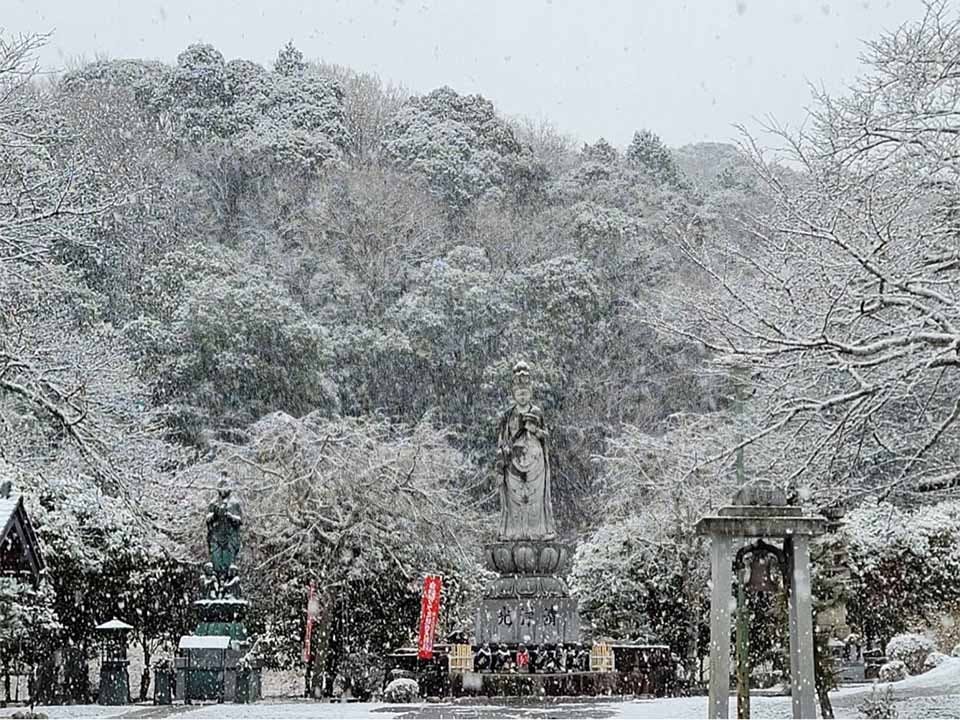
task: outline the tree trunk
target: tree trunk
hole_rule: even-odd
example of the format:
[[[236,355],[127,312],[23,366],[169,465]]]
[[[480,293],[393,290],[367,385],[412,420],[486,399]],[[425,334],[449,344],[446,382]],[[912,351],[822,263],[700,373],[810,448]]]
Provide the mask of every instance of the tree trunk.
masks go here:
[[[688,638],[686,654],[684,663],[686,680],[686,692],[692,693],[694,684],[699,684],[699,672],[700,659],[698,655],[699,617],[698,602],[690,603],[687,615],[687,626]]]
[[[150,677],[151,655],[148,641],[145,636],[142,640],[142,646],[144,662],[144,666],[141,675],[139,697],[140,702],[147,701],[150,685]]]
[[[694,588],[690,582],[685,582],[685,589],[687,612],[686,616],[687,630],[687,646],[684,661],[685,674],[688,693],[692,693],[693,685],[700,685],[700,659],[698,651],[699,645],[699,623],[700,615],[699,588]],[[683,565],[684,578],[690,578],[689,563],[689,558],[685,558]]]
[[[317,594],[320,601],[319,606],[319,613],[314,624],[311,640],[311,651],[313,656],[312,685],[313,696],[318,699],[326,695],[329,684],[326,671],[330,634],[332,629],[335,604],[335,595],[329,588],[319,588]]]
[[[835,718],[829,694],[829,690],[834,686],[834,676],[833,659],[829,649],[829,633],[816,633],[814,648],[815,683],[821,710],[821,715],[825,720]]]
[[[742,580],[738,575],[737,581],[736,650],[737,709],[737,716],[738,720],[750,718],[750,676],[749,653],[749,610],[746,600],[746,592]]]
[[[89,666],[86,656],[86,648],[81,645],[64,649],[64,693],[68,702],[85,704],[91,701],[90,692]]]
[[[31,703],[52,704],[63,701],[63,697],[58,697],[56,685],[57,679],[57,669],[53,655],[42,658],[38,667],[32,666],[31,682],[28,691]]]

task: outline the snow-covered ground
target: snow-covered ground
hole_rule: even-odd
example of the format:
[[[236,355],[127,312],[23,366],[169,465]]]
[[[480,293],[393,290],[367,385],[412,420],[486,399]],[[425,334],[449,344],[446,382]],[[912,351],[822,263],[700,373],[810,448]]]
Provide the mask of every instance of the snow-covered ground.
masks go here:
[[[217,705],[158,707],[140,705],[111,708],[95,706],[59,706],[39,708],[53,718],[123,718],[129,720],[140,718],[233,718],[242,719],[265,718],[309,718],[354,720],[360,718],[372,718],[382,720],[474,720],[516,718],[570,720],[589,718],[600,720],[645,720],[655,718],[700,718],[706,716],[706,697],[641,700],[573,700],[506,703],[461,701],[400,706],[377,703],[330,704],[305,701],[267,701],[251,705]],[[891,684],[900,718],[960,718],[960,659],[952,658],[935,670]],[[871,686],[844,687],[831,694],[837,718],[859,718],[857,707],[870,692]],[[791,717],[790,699],[786,697],[753,697],[752,716],[759,719],[778,720]],[[10,717],[16,708],[0,709],[0,718]],[[731,698],[730,717],[736,717],[735,699]]]

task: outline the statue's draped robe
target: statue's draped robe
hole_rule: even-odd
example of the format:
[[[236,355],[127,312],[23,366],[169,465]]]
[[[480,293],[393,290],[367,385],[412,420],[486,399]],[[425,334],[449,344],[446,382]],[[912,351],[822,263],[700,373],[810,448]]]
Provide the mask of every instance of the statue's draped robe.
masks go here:
[[[239,502],[235,499],[231,498],[225,506],[219,501],[210,504],[210,511],[213,515],[208,524],[207,540],[211,559],[215,572],[219,575],[224,575],[228,572],[230,565],[235,563],[240,550],[240,524],[227,517],[227,513],[239,517],[241,513]]]
[[[556,535],[552,511],[550,467],[546,442],[527,429],[518,407],[514,404],[501,418],[498,444],[504,459],[500,481],[501,517],[499,537],[504,540],[522,539],[535,540],[553,539]],[[536,417],[539,428],[544,429],[542,410],[532,405],[525,414]]]

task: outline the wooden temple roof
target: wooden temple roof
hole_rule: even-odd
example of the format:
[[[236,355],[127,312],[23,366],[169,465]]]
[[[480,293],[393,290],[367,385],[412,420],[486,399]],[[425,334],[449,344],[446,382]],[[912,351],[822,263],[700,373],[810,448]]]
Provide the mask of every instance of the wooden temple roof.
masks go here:
[[[22,495],[11,492],[7,484],[7,492],[0,495],[0,575],[28,575],[36,583],[45,565],[37,538],[26,512]]]

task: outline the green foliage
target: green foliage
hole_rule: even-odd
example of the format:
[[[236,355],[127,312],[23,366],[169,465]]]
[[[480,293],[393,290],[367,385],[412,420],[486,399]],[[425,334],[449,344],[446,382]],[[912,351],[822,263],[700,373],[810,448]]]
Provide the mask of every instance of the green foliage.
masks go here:
[[[171,642],[186,627],[187,607],[184,601],[191,583],[186,569],[171,559],[138,519],[136,510],[121,500],[101,494],[80,479],[73,482],[46,483],[41,487],[28,487],[32,501],[28,508],[41,541],[48,567],[49,582],[55,596],[54,607],[61,626],[60,640],[82,648],[92,648],[94,626],[115,616],[134,626],[135,632],[154,642],[164,639]]]
[[[306,64],[302,52],[296,48],[292,41],[289,41],[280,51],[274,64],[274,70],[277,74],[286,76],[299,75],[306,69]]]
[[[54,607],[54,597],[51,585],[44,577],[36,589],[28,582],[5,576],[0,578],[0,655],[4,660],[29,664],[37,662],[55,647],[55,640],[61,629]]]
[[[656,183],[676,186],[682,183],[682,175],[670,151],[656,134],[648,130],[644,130],[635,133],[632,140],[625,153],[626,164],[652,177]]]
[[[266,280],[254,281],[238,276],[219,277],[210,276],[189,285],[189,289],[169,324],[156,320],[142,320],[127,329],[132,341],[143,347],[148,341],[153,350],[142,357],[142,370],[156,378],[150,387],[174,434],[183,442],[204,444],[204,429],[214,432],[241,429],[260,417],[278,410],[304,414],[314,408],[335,409],[336,391],[324,374],[332,350],[325,329],[313,321],[282,287]]]
[[[249,131],[238,138],[237,145],[245,163],[253,167],[274,166],[282,170],[315,174],[326,164],[338,160],[349,139],[344,122],[341,90],[337,85],[315,73],[302,73],[297,75],[279,75],[273,78],[272,86],[257,108],[258,115]]]
[[[696,593],[691,608],[688,588],[692,583],[706,588],[705,568],[699,556],[699,548],[691,548],[692,554],[660,540],[662,533],[657,532],[648,519],[634,517],[623,521],[606,524],[578,545],[571,576],[572,587],[579,598],[582,621],[587,623],[590,635],[596,638],[637,639],[668,644],[681,657],[686,656],[691,641],[698,644],[700,635],[709,630],[708,598],[705,592]],[[695,619],[691,626],[691,614]]]
[[[411,98],[396,114],[389,125],[384,146],[386,155],[396,166],[425,176],[430,186],[454,217],[483,196],[500,191],[506,182],[504,172],[507,159],[520,153],[521,149],[508,125],[497,117],[492,104],[479,95],[461,96],[448,87],[442,87],[424,96]]]
[[[914,625],[936,617],[945,605],[960,598],[960,592],[955,579],[960,571],[960,509],[955,501],[913,510],[903,509],[886,502],[868,502],[847,514],[844,529],[849,555],[849,567],[853,580],[849,609],[852,623],[867,637],[885,643],[893,636],[909,629]]]
[[[226,138],[240,131],[245,125],[244,118],[232,112],[233,93],[228,81],[225,59],[221,53],[209,44],[193,44],[178,55],[177,63],[159,92],[156,101],[160,108],[173,116],[177,131],[184,133],[184,139],[190,142],[200,142],[213,138]]]
[[[586,163],[595,163],[601,166],[612,166],[618,161],[620,156],[617,150],[612,146],[603,138],[599,138],[594,144],[584,144],[580,152],[581,160]]]
[[[145,92],[149,87],[158,83],[166,74],[168,67],[159,61],[132,59],[118,59],[116,60],[103,60],[91,62],[64,74],[59,81],[60,88],[67,93],[80,94],[98,90],[104,86],[115,88],[124,88],[135,91],[139,89]]]

